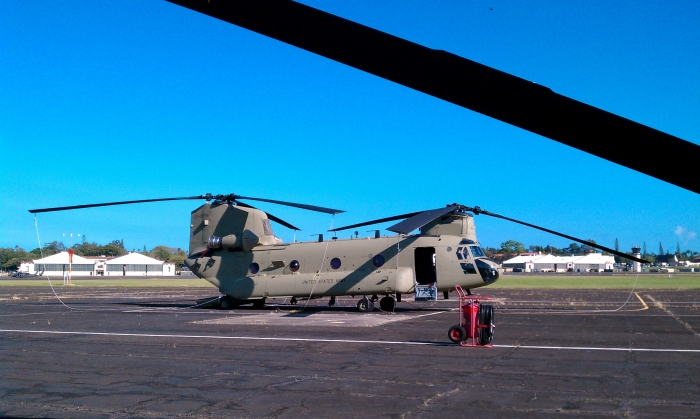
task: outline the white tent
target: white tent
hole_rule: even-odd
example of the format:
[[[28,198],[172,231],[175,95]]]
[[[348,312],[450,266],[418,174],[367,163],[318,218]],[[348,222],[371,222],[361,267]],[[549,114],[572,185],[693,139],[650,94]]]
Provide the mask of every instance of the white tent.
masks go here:
[[[112,259],[106,262],[106,275],[111,276],[164,276],[164,262],[144,255],[139,253],[131,253]]]
[[[70,265],[68,252],[62,252],[37,260],[33,260],[33,266],[27,266],[27,271],[32,272],[41,273],[46,276],[63,276],[71,270],[72,272],[71,276],[89,276],[94,274],[94,261],[74,254]]]

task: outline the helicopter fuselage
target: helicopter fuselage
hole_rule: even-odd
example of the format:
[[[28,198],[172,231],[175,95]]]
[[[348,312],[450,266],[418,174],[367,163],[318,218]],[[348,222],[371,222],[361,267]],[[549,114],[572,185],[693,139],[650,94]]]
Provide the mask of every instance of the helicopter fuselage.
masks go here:
[[[440,291],[453,290],[456,285],[469,289],[487,285],[498,279],[499,267],[484,256],[476,242],[458,236],[442,235],[400,235],[389,237],[335,240],[319,242],[284,243],[280,244],[256,246],[249,251],[220,249],[200,257],[187,259],[186,263],[195,274],[218,287],[222,294],[241,300],[275,297],[311,298],[321,296],[396,294],[413,293],[417,285],[433,285]]]

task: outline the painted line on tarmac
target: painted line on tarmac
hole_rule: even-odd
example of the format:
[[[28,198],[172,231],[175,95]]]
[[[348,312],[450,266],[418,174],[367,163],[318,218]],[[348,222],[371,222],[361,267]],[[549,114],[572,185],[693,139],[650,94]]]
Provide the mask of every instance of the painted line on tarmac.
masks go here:
[[[643,309],[641,310],[647,310],[649,308],[647,304],[645,302],[639,295],[636,291],[635,293],[634,293],[637,298],[643,305]]]
[[[265,337],[235,336],[191,335],[165,334],[114,333],[110,332],[86,332],[8,329],[0,329],[0,333],[50,334],[61,335],[102,336],[127,337],[164,338],[206,339],[219,340],[236,340],[306,342],[345,343],[370,344],[410,345],[425,346],[449,346],[458,347],[455,344],[444,342],[388,341],[309,338]],[[493,345],[494,348],[521,349],[560,350],[616,351],[627,352],[651,352],[700,353],[700,349],[661,349],[639,348],[620,348],[586,347],[543,346],[521,345]]]

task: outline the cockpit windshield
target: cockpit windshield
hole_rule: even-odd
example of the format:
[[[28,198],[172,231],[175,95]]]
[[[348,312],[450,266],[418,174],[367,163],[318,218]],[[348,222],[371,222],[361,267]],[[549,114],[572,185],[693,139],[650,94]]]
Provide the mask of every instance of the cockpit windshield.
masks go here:
[[[470,250],[472,254],[473,258],[483,257],[487,257],[486,256],[482,249],[478,246],[469,246]]]

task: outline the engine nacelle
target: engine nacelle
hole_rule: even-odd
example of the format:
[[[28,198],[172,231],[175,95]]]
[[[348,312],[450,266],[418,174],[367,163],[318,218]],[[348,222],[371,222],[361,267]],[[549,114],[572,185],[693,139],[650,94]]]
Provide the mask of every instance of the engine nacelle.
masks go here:
[[[232,234],[222,237],[214,236],[210,236],[207,244],[207,248],[215,250],[217,249],[228,248],[226,249],[238,247],[237,240],[237,236]]]

